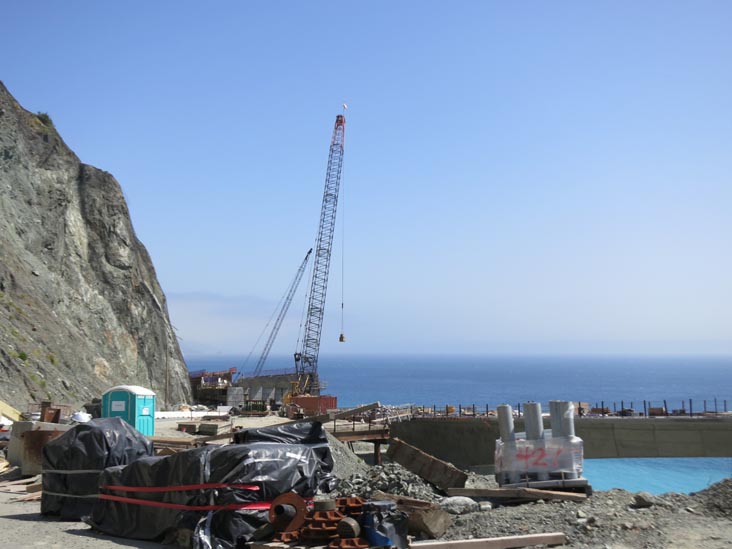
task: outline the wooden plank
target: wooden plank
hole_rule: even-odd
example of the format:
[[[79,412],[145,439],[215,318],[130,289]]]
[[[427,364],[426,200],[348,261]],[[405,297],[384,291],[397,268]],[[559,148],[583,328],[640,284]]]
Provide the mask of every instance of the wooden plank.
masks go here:
[[[372,495],[371,499],[376,500],[388,500],[393,501],[399,505],[415,508],[440,509],[439,504],[410,497],[387,493],[379,490],[375,490]]]
[[[318,421],[322,423],[355,415],[381,407],[381,403],[377,401],[373,403],[359,407],[341,411],[333,414],[325,414],[308,418],[303,420],[296,420],[289,423],[292,423],[307,421]]]
[[[412,542],[411,547],[414,548],[437,549],[510,549],[538,545],[564,545],[567,541],[566,535],[560,531],[555,533],[548,533],[486,538],[460,540],[446,541],[420,541]]]
[[[587,495],[583,493],[579,493],[529,488],[499,488],[495,489],[481,488],[448,488],[448,495],[453,496],[483,497],[497,499],[521,499],[536,500],[540,499],[551,500],[560,500],[578,502],[587,500]]]
[[[13,497],[13,501],[40,501],[42,497],[42,492],[35,492],[37,493],[33,493],[24,495],[14,498]]]
[[[468,475],[452,465],[426,453],[421,450],[402,441],[397,438],[390,440],[387,456],[394,461],[436,486],[442,489],[457,487],[464,487]]]
[[[389,429],[381,429],[369,431],[367,430],[358,431],[360,430],[352,431],[329,431],[332,435],[340,441],[342,442],[365,441],[363,442],[372,441],[389,441]]]
[[[206,444],[210,442],[220,441],[222,440],[233,439],[234,432],[225,433],[201,438],[197,439],[199,443]]]
[[[21,421],[22,419],[21,413],[13,407],[2,401],[0,401],[0,414],[13,421]]]
[[[4,487],[16,485],[23,485],[30,484],[41,481],[41,475],[36,475],[34,476],[25,478],[12,481],[7,481],[0,483],[0,487]]]
[[[35,483],[26,485],[25,490],[25,491],[29,493],[33,493],[38,492],[42,490],[42,482],[39,482]]]
[[[179,446],[192,447],[196,445],[197,439],[193,438],[175,437],[150,436],[146,438],[152,442],[157,443],[163,445],[172,445]]]

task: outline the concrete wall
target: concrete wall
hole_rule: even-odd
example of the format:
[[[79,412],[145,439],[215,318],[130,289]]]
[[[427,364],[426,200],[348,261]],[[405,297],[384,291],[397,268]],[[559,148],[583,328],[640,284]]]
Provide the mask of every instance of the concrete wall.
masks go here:
[[[579,418],[575,420],[576,435],[584,440],[584,457],[589,458],[643,457],[732,457],[732,418]],[[493,418],[478,419],[417,419],[391,425],[391,435],[411,444],[432,455],[461,467],[488,465],[494,463],[495,441],[499,437],[497,421]],[[523,420],[516,420],[516,431],[524,430]],[[545,428],[551,428],[545,420]]]
[[[247,378],[240,378],[235,384],[243,389],[244,398],[250,400],[259,400],[268,401],[272,399],[281,404],[283,396],[292,389],[292,383],[298,379],[297,375],[294,374],[290,375],[280,375],[262,376]]]

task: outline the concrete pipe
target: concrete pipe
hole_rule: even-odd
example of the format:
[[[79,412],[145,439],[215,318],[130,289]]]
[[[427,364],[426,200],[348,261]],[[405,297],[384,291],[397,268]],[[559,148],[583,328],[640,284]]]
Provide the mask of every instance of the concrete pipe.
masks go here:
[[[562,436],[569,437],[575,436],[574,419],[574,406],[572,402],[566,401],[558,401],[558,410],[561,418]]]
[[[541,404],[536,402],[528,402],[524,404],[524,415],[526,435],[527,441],[538,441],[536,444],[541,447],[544,436],[543,424]],[[537,471],[537,480],[542,481],[549,479],[549,471]]]
[[[527,440],[540,440],[544,438],[544,431],[543,426],[541,404],[537,402],[528,402],[524,404],[524,416],[526,435]]]
[[[515,441],[515,430],[512,406],[503,404],[505,405],[498,405],[496,409],[498,418],[500,437],[504,443]]]
[[[562,432],[562,425],[561,416],[558,405],[559,405],[560,401],[554,400],[549,401],[550,415],[550,420],[552,432],[552,438],[556,438],[564,436]]]

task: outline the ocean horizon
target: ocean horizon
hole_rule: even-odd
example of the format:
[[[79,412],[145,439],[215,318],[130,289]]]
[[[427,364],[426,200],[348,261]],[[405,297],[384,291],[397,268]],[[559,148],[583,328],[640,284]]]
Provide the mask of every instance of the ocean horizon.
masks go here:
[[[323,392],[337,396],[340,408],[377,401],[391,405],[412,404],[420,406],[458,405],[495,408],[498,403],[516,404],[531,401],[544,403],[556,399],[587,402],[592,405],[604,403],[606,407],[623,406],[642,410],[643,400],[649,405],[662,406],[665,399],[669,410],[688,408],[690,398],[694,412],[702,412],[706,401],[707,411],[716,411],[732,408],[732,356],[611,356],[427,355],[320,355],[319,374],[326,387]],[[243,369],[244,375],[250,375],[256,359],[245,365],[246,357],[241,355],[201,356],[186,357],[189,371],[202,370],[216,371],[232,368]],[[294,362],[291,356],[269,357],[264,373],[294,371]]]

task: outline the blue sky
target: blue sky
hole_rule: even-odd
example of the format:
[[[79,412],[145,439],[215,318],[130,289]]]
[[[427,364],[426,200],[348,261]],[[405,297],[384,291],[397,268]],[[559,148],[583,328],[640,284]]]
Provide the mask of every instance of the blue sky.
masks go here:
[[[48,112],[67,143],[83,161],[114,173],[126,194],[136,232],[151,254],[186,354],[247,354],[315,238],[330,135],[342,101],[349,103],[342,195],[323,340],[323,353],[732,353],[732,32],[732,5],[727,2],[215,2],[9,2],[0,6],[0,78],[26,109]],[[301,291],[272,353],[293,352],[303,299]],[[341,288],[345,292],[347,344],[337,344]]]

